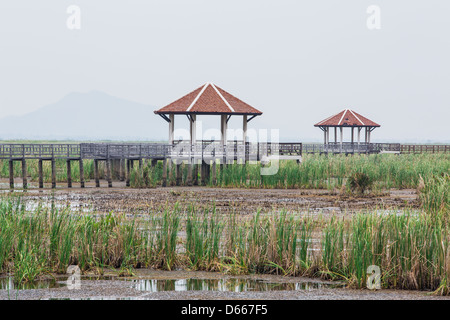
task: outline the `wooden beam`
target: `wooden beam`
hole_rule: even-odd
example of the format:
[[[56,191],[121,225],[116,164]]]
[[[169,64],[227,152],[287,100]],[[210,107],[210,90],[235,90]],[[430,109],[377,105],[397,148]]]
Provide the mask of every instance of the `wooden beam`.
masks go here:
[[[26,160],[24,157],[22,160],[22,173],[23,185],[23,189],[27,190],[26,189],[28,188],[27,177],[27,167]]]
[[[67,180],[68,188],[72,188],[72,183],[71,166],[71,162],[68,158],[68,160],[66,160],[67,174]]]

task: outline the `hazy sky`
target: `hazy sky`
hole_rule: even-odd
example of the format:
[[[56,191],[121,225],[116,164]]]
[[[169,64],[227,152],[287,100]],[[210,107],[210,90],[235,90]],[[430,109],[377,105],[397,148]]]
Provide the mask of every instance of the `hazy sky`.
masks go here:
[[[282,137],[300,141],[322,138],[322,132],[313,124],[345,108],[350,108],[381,124],[371,135],[374,141],[415,140],[450,141],[450,1],[442,0],[342,0],[278,1],[208,0],[115,1],[109,0],[13,0],[0,3],[0,117],[23,114],[59,100],[71,92],[98,90],[119,97],[154,106],[162,107],[206,82],[213,82],[265,113],[251,124],[255,127],[280,128]],[[370,15],[366,12],[369,5],[378,5],[381,10],[381,30],[369,30],[365,22]],[[69,30],[66,25],[69,5],[77,5],[81,10],[81,30]]]

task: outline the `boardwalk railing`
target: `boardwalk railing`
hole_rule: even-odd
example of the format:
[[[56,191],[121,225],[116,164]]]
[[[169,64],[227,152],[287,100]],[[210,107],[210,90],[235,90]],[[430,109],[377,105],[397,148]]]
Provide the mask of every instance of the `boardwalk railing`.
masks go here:
[[[75,159],[80,158],[80,144],[0,144],[0,159],[17,159],[19,160],[24,158],[29,159]]]
[[[260,161],[263,156],[277,155],[284,156],[300,156],[304,153],[375,153],[386,152],[409,153],[437,153],[450,152],[450,145],[409,145],[382,143],[345,143],[313,144],[291,143],[244,143],[240,141],[228,141],[225,147],[216,141],[201,141],[192,145],[188,142],[181,141],[173,144],[145,143],[140,144],[134,143],[92,143],[70,144],[0,144],[0,159],[18,160],[27,159],[39,159],[43,160],[60,159],[96,159],[100,160],[115,159],[155,159],[159,160],[168,158],[191,159],[197,160],[204,159],[216,159]]]
[[[347,142],[339,143],[331,142],[327,144],[303,144],[303,153],[346,153],[350,154],[357,153],[379,153],[384,151],[387,152],[400,152],[401,148],[401,144],[377,143],[355,143]]]

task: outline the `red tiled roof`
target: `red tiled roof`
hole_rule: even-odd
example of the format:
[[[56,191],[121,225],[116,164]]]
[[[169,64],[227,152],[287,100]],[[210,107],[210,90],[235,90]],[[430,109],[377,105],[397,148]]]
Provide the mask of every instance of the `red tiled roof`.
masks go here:
[[[337,114],[326,119],[314,125],[314,126],[318,127],[325,126],[348,126],[371,127],[380,127],[380,125],[350,109],[345,109]]]
[[[188,94],[166,106],[154,112],[157,114],[187,114],[191,113],[196,114],[236,114],[261,115],[262,112],[254,108],[217,86],[211,83],[207,83]]]

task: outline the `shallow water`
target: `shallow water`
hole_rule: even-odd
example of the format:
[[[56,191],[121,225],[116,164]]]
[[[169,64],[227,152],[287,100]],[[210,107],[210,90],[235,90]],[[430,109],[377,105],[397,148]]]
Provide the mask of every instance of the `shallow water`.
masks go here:
[[[192,279],[163,279],[165,280],[147,279],[131,280],[135,289],[148,292],[177,291],[211,291],[232,292],[236,292],[259,291],[257,292],[272,291],[299,290],[305,290],[327,288],[341,288],[346,287],[342,284],[334,284],[318,282],[299,282],[295,283],[285,282],[269,282],[259,279],[243,279],[239,278],[219,279]]]
[[[150,292],[177,291],[209,291],[232,292],[243,292],[252,291],[256,292],[273,291],[309,290],[313,289],[332,288],[343,288],[346,286],[340,283],[308,282],[275,282],[258,279],[233,278],[219,279],[199,279],[195,278],[181,279],[138,279],[122,278],[110,276],[90,276],[86,277],[82,277],[81,281],[94,281],[99,280],[105,281],[117,280],[131,282],[131,288],[141,291]],[[7,290],[11,291],[39,289],[54,289],[67,286],[67,280],[63,278],[55,279],[48,279],[22,283],[18,285],[14,283],[13,277],[4,277],[0,279],[0,290]]]

